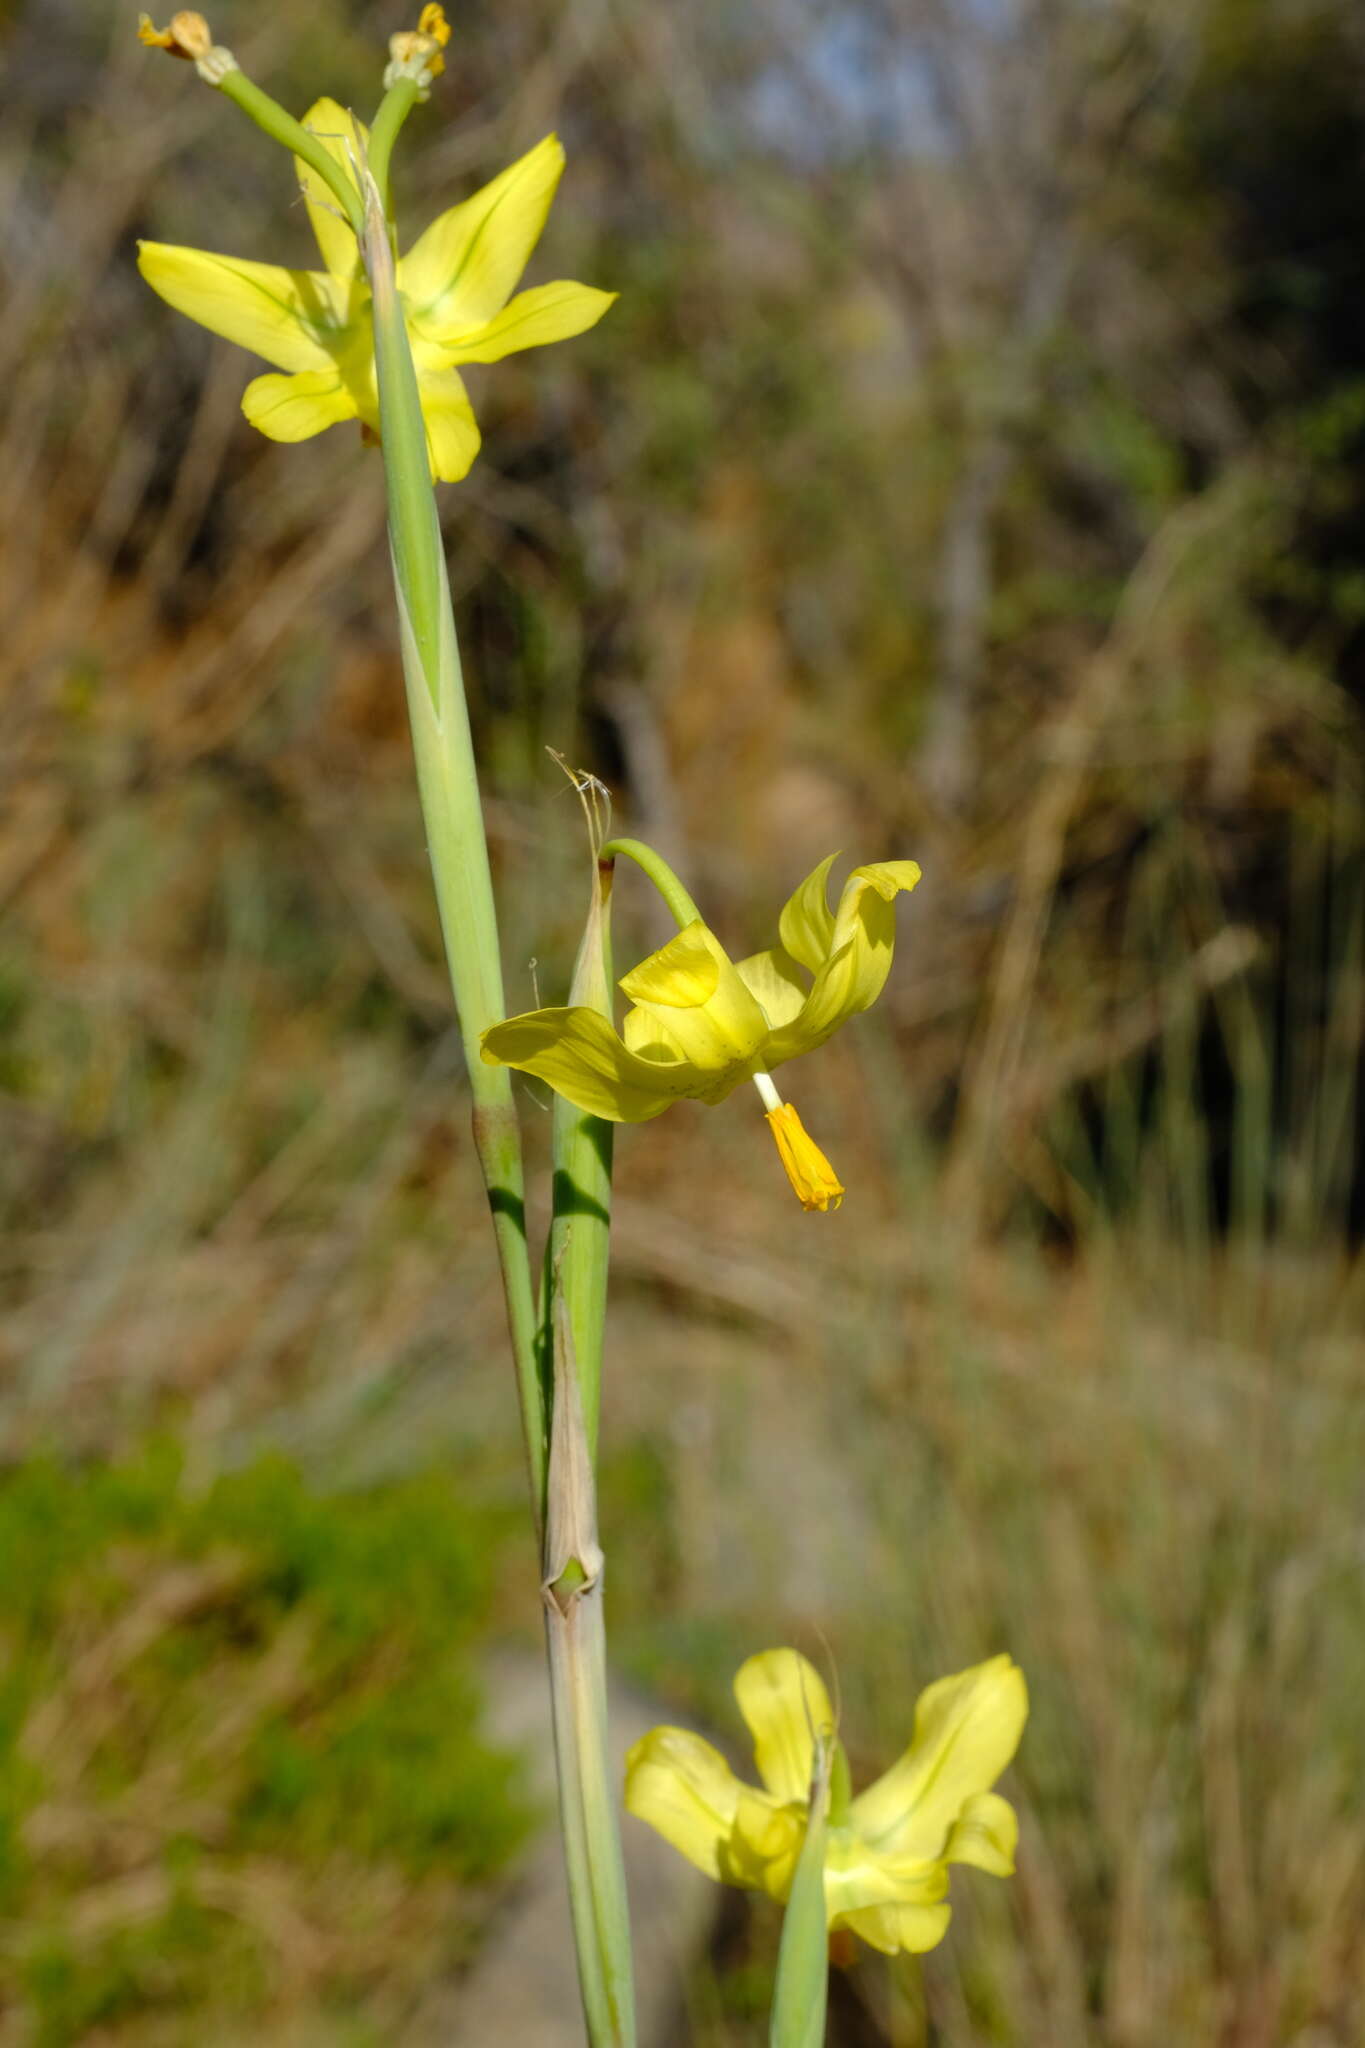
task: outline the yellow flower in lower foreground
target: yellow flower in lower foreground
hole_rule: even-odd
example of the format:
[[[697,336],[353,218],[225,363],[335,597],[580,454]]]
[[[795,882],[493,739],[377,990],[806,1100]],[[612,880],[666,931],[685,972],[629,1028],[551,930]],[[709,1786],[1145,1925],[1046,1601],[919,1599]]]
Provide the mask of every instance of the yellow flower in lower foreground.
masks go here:
[[[544,284],[511,296],[543,228],[564,164],[563,148],[552,134],[463,204],[438,216],[397,264],[397,280],[415,366],[433,477],[451,482],[465,476],[476,457],[481,438],[457,364],[495,362],[514,352],[571,337],[595,325],[616,296],[569,280]],[[297,270],[147,241],[139,244],[139,266],[146,281],[172,306],[224,338],[248,348],[285,373],[256,377],[243,396],[243,411],[257,430],[281,442],[304,440],[343,420],[357,419],[377,434],[379,413],[368,286],[354,235],[318,174],[294,160],[325,270]],[[334,101],[323,98],[304,116],[303,124],[349,174],[364,160],[368,131]]]
[[[607,1017],[585,1006],[540,1009],[508,1019],[483,1034],[482,1058],[536,1075],[581,1110],[614,1122],[651,1120],[681,1098],[717,1104],[748,1078],[756,1084],[792,1185],[807,1209],[837,1207],[844,1191],[833,1169],[769,1079],[773,1068],[824,1043],[845,1020],[871,1006],[883,989],[894,954],[894,899],[917,885],[921,869],[911,860],[855,867],[843,887],[837,911],[831,913],[825,892],[833,854],[806,878],[780,913],[779,945],[734,963],[709,928],[698,919],[620,980],[632,1004],[619,1035]]]
[[[1015,1753],[1028,1712],[1024,1676],[1005,1654],[928,1686],[916,1704],[913,1742],[896,1764],[856,1798],[846,1798],[847,1768],[836,1762],[825,1858],[825,1902],[829,1930],[847,1929],[883,1952],[923,1952],[940,1942],[949,1924],[948,1864],[959,1861],[1003,1877],[1013,1872],[1018,1823],[1009,1804],[990,1789]],[[799,1652],[783,1647],[747,1659],[735,1678],[735,1696],[752,1735],[762,1791],[739,1781],[716,1749],[691,1731],[656,1728],[634,1746],[627,1757],[625,1806],[711,1877],[786,1901],[805,1835],[816,1738],[836,1725],[828,1694],[819,1674]]]

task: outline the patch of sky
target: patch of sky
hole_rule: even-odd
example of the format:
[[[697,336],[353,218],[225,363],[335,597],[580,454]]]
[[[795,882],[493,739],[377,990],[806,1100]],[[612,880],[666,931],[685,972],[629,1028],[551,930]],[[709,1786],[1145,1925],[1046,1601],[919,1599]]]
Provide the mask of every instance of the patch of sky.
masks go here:
[[[769,44],[745,79],[746,126],[762,147],[809,165],[892,154],[952,156],[962,142],[962,101],[976,97],[974,79],[990,48],[1010,39],[1019,28],[1020,0],[952,0],[951,6],[859,4],[812,5],[810,0],[777,0],[768,16]]]

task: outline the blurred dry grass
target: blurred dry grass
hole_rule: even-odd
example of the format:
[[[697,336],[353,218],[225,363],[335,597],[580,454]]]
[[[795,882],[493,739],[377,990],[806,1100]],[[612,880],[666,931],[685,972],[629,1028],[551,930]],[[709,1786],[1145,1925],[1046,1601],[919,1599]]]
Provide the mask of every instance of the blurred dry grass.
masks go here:
[[[621,1142],[607,1433],[609,1533],[621,1653],[682,1702],[720,1719],[733,1663],[781,1636],[836,1655],[856,1766],[886,1759],[925,1677],[1007,1644],[1029,1672],[1036,1711],[1015,1781],[1026,1837],[1015,1885],[966,1884],[951,1944],[920,1975],[865,1963],[840,1993],[846,2041],[1349,2048],[1364,2037],[1365,1785],[1359,1093],[1362,1018],[1360,720],[1343,663],[1350,619],[1294,631],[1286,570],[1320,494],[1330,422],[1258,423],[1237,396],[1262,356],[1214,327],[1233,291],[1210,258],[1209,211],[1149,201],[1169,270],[1145,297],[1121,267],[1171,109],[1132,129],[1132,190],[1096,183],[1110,105],[1146,107],[1119,64],[1085,105],[1069,194],[1087,324],[1022,332],[1007,406],[1028,414],[990,514],[998,567],[981,616],[944,637],[939,530],[963,536],[1002,460],[979,369],[1015,332],[977,277],[999,164],[935,215],[939,339],[903,234],[927,195],[896,181],[846,207],[837,161],[757,148],[715,67],[717,17],[583,5],[472,20],[460,64],[410,150],[413,215],[559,121],[572,153],[545,269],[627,287],[614,326],[478,390],[489,453],[445,509],[504,906],[511,1002],[559,986],[578,908],[578,826],[539,750],[552,742],[616,782],[627,822],[675,851],[736,946],[763,941],[782,892],[832,845],[922,858],[888,998],[792,1083],[851,1191],[837,1219],[796,1218],[753,1114],[677,1112]],[[270,153],[107,15],[72,4],[10,10],[7,57],[19,89],[0,141],[8,238],[0,345],[0,1201],[0,1446],[102,1459],[171,1421],[201,1479],[278,1445],[330,1482],[354,1485],[473,1451],[492,1495],[515,1499],[520,1459],[400,708],[375,462],[342,432],[292,451],[249,440],[236,406],[249,367],[143,295],[131,263],[138,232],[304,261],[305,231]],[[365,104],[393,8],[327,5],[219,25],[294,103],[324,87]],[[691,1991],[697,2040],[750,2042],[772,1929],[759,1916]],[[752,94],[781,68],[787,116],[818,90],[763,9],[735,58]],[[978,629],[970,762],[934,689]],[[285,1992],[264,2002],[273,2040],[364,2040]],[[339,1879],[384,1981],[387,1932],[410,1904]],[[1179,73],[1187,30],[1158,6],[1112,11],[1156,38]],[[393,1982],[449,1963],[407,1926],[390,1953]],[[100,2040],[174,2040],[179,2019],[133,2012]],[[658,935],[623,887],[621,956]],[[508,1566],[508,1623],[533,1621],[532,1592]],[[77,1724],[76,1668],[45,1710]],[[252,1909],[287,1924],[264,1876]],[[422,2038],[401,1998],[388,2024]]]

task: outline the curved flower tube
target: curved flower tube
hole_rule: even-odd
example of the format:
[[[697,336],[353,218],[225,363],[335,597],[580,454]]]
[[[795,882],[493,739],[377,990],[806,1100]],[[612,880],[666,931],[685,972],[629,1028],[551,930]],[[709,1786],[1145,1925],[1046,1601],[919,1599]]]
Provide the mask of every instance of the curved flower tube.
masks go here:
[[[496,362],[511,353],[571,337],[595,325],[617,295],[565,280],[512,294],[544,225],[564,164],[563,146],[551,134],[466,202],[438,216],[397,264],[397,278],[417,377],[433,478],[454,482],[468,473],[482,441],[457,364]],[[354,235],[317,173],[295,157],[295,166],[325,269],[296,270],[152,242],[139,243],[142,275],[166,302],[212,331],[255,352],[283,372],[256,377],[241,401],[248,420],[271,439],[298,442],[350,418],[377,435],[379,416],[369,292]],[[353,172],[365,159],[368,130],[330,98],[321,98],[302,121],[340,167]]]
[[[911,860],[855,867],[843,887],[837,911],[830,912],[826,892],[832,853],[803,882],[780,912],[778,945],[733,963],[713,932],[698,919],[622,978],[619,985],[632,1002],[619,1035],[607,1017],[581,1006],[548,1008],[512,1017],[483,1034],[482,1057],[535,1075],[583,1111],[614,1122],[651,1120],[681,1098],[717,1104],[745,1079],[755,1080],[792,1184],[807,1208],[836,1207],[844,1192],[828,1162],[769,1080],[772,1069],[824,1043],[845,1020],[871,1006],[885,985],[894,952],[896,896],[919,883],[921,869]]]
[[[948,1864],[967,1863],[1002,1877],[1013,1873],[1018,1824],[1010,1804],[990,1789],[1017,1749],[1028,1711],[1024,1676],[1005,1654],[928,1686],[916,1704],[913,1741],[897,1763],[858,1797],[833,1801],[827,1832],[824,1885],[829,1930],[847,1929],[884,1953],[925,1951],[940,1942],[949,1924]],[[786,1901],[806,1830],[816,1737],[835,1728],[833,1709],[821,1677],[798,1651],[781,1647],[750,1657],[735,1676],[735,1696],[753,1738],[761,1790],[739,1781],[718,1751],[694,1732],[658,1727],[635,1744],[627,1757],[625,1806],[710,1877]]]

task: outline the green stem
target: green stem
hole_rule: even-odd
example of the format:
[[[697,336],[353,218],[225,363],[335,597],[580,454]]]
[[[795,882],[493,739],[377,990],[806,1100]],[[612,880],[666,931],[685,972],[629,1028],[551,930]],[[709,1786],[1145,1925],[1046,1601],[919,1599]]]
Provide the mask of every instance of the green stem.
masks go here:
[[[601,1300],[606,1285],[606,1189],[593,1196],[603,1214],[570,1217],[559,1270],[552,1273],[550,1389],[540,1379],[525,1224],[520,1139],[511,1097],[511,1071],[480,1059],[481,1034],[505,1015],[494,902],[444,558],[428,464],[425,431],[380,190],[368,176],[362,252],[371,287],[381,427],[403,657],[421,801],[474,1102],[474,1132],[494,1217],[521,1401],[536,1522],[543,1541],[545,1606],[557,1761],[571,1903],[584,2011],[591,2048],[634,2048],[635,2032],[628,1916],[614,1787],[608,1761],[604,1626],[593,1478],[577,1368],[572,1289],[600,1372]],[[600,867],[595,908],[599,944],[585,943],[584,973],[602,979],[605,881]],[[587,1171],[579,1154],[589,1135],[579,1131],[558,1139],[569,1172]]]
[[[700,913],[687,890],[667,862],[653,849],[644,843],[631,838],[617,838],[605,844],[600,851],[605,860],[621,855],[632,859],[654,884],[680,928],[700,920]]]
[[[389,528],[399,595],[406,610],[434,710],[441,718],[441,653],[450,611],[444,560],[418,386],[397,289],[386,218],[378,189],[371,184],[362,249],[371,287],[382,445],[389,502]],[[459,704],[465,702],[452,621],[450,631]],[[472,1056],[478,1065],[477,1042]]]
[[[284,108],[249,79],[238,67],[226,73],[218,88],[268,135],[306,163],[330,188],[358,240],[362,235],[364,218],[359,193],[329,152]]]
[[[480,1057],[480,1035],[506,1015],[493,891],[470,729],[417,383],[397,290],[386,222],[378,190],[369,179],[362,251],[372,291],[376,367],[397,604],[418,783],[438,904],[473,1099],[473,1136],[491,1207],[514,1356],[536,1524],[541,1526],[546,1476],[548,1420],[537,1365],[536,1322],[526,1232],[522,1159],[509,1070],[488,1065]]]
[[[401,128],[419,99],[420,89],[415,80],[403,78],[396,81],[386,92],[371,126],[367,154],[370,172],[378,189],[385,215],[391,217],[392,210],[389,187],[390,160],[393,147]]]

